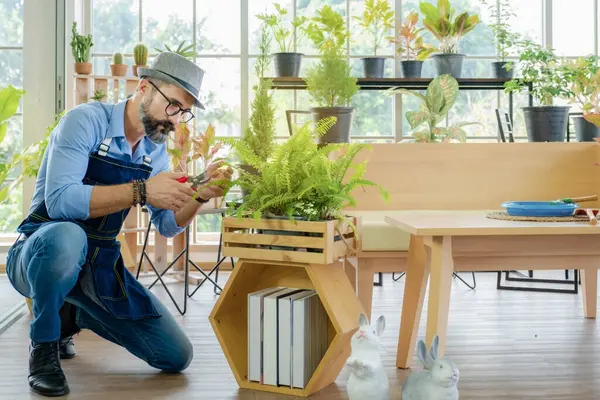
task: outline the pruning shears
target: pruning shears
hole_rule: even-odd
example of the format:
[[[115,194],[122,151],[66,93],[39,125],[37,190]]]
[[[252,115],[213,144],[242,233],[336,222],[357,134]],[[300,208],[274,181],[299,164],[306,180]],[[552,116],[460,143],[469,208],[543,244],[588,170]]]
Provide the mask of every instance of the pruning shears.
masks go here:
[[[192,177],[185,176],[177,179],[178,182],[183,183],[187,183],[187,182],[191,183],[191,184],[193,188],[197,188],[202,185],[210,181],[210,178],[205,178],[205,174],[204,172],[196,176]]]

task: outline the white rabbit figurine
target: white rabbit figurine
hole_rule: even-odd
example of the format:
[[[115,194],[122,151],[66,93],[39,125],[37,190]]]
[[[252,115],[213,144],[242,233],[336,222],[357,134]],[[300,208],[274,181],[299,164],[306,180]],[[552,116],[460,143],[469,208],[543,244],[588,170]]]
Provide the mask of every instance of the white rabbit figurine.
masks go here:
[[[351,354],[346,363],[351,369],[347,387],[348,396],[350,400],[389,400],[389,383],[381,362],[379,337],[385,328],[385,320],[383,315],[379,317],[373,326],[369,325],[369,321],[365,315],[361,314],[359,318],[359,328],[352,337],[351,342]]]
[[[418,373],[410,375],[407,379],[403,387],[402,394],[402,400],[459,400],[459,394],[457,386],[459,378],[459,370],[450,360],[443,358],[437,359],[439,339],[436,335],[431,346],[431,352],[429,353],[424,342],[421,339],[418,344],[418,357],[424,366],[424,370]]]

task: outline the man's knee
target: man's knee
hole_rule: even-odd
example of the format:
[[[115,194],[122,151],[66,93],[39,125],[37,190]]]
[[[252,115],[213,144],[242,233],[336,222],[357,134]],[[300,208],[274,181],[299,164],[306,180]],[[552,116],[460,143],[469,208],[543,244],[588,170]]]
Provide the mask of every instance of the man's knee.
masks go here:
[[[74,223],[70,222],[57,222],[48,225],[34,235],[32,244],[33,256],[42,262],[37,266],[41,269],[32,273],[39,273],[43,271],[47,274],[51,274],[53,279],[58,281],[71,278],[73,274],[78,274],[85,259],[87,251],[87,237],[85,232],[81,227]]]
[[[166,352],[165,350],[165,359],[158,362],[155,367],[166,372],[174,373],[178,373],[188,368],[193,358],[193,346],[186,336],[185,340],[181,340],[177,343],[172,344]]]

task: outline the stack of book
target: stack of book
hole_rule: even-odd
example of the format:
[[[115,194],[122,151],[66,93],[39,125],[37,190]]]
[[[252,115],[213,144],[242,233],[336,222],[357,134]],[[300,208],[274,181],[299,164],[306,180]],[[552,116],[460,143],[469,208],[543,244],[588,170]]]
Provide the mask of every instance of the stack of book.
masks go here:
[[[328,316],[316,292],[312,290],[277,287],[273,287],[248,294],[248,380],[268,385],[285,386],[292,388],[304,388],[310,379],[328,348]]]

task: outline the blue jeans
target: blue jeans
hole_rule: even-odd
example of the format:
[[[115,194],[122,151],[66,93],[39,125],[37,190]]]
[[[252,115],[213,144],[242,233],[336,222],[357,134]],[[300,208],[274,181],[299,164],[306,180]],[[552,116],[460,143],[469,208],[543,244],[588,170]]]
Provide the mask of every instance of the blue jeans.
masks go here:
[[[85,263],[87,250],[87,237],[82,228],[71,222],[59,221],[44,224],[24,241],[19,241],[13,245],[9,251],[7,261],[7,273],[13,287],[24,296],[32,299],[33,319],[30,325],[30,337],[33,342],[40,343],[56,341],[60,338],[61,319],[58,313],[65,301],[76,306],[76,323],[80,329],[88,329],[105,339],[121,346],[153,367],[170,372],[179,372],[188,367],[193,357],[193,348],[188,338],[166,307],[151,292],[150,295],[161,317],[148,319],[132,320],[115,318],[85,294],[79,282],[79,275]]]

